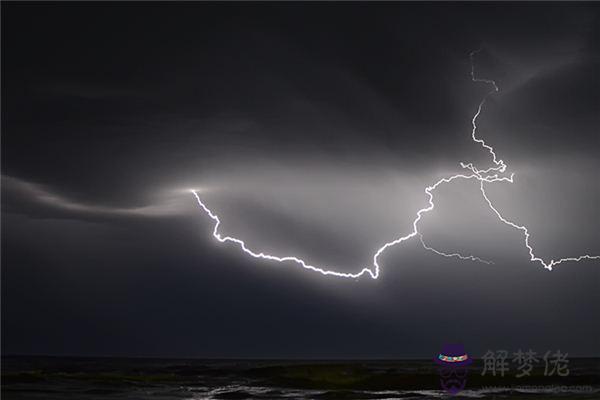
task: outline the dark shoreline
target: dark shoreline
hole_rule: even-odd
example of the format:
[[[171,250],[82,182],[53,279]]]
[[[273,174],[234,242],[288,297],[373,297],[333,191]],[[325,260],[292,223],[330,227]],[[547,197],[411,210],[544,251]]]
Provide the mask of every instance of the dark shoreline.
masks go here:
[[[79,398],[139,398],[141,392],[148,398],[245,398],[422,398],[442,396],[437,366],[430,360],[309,360],[185,359],[27,356],[3,356],[2,361],[2,398],[27,399],[42,394],[47,398],[62,399],[76,393]],[[564,398],[591,399],[600,396],[600,358],[574,358],[569,360],[569,376],[544,376],[544,367],[537,364],[529,377],[515,378],[515,367],[503,376],[482,375],[483,362],[477,359],[468,369],[467,386],[462,396],[483,398],[500,395],[512,398],[522,395],[523,389],[529,397],[555,395]]]

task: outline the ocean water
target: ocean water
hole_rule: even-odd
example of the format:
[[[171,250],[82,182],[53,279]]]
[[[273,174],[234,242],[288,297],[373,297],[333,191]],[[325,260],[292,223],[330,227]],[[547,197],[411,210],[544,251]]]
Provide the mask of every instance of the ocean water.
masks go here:
[[[438,399],[449,398],[518,399],[558,398],[563,399],[600,399],[600,359],[570,359],[568,377],[543,376],[543,367],[534,369],[531,378],[516,378],[510,370],[504,377],[483,375],[481,361],[476,361],[470,368],[465,389],[454,397],[441,390],[439,373],[431,360],[374,361],[304,361],[270,360],[207,360],[37,357],[2,357],[2,399],[255,399]]]

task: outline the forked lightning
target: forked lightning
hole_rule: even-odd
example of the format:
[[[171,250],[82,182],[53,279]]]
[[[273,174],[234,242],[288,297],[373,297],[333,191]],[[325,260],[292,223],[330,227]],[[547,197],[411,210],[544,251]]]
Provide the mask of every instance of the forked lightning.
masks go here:
[[[500,182],[506,182],[513,183],[514,173],[505,176],[507,166],[502,160],[498,159],[493,147],[487,144],[484,140],[477,137],[477,121],[488,98],[499,91],[499,88],[494,80],[477,78],[475,74],[475,56],[480,50],[470,52],[471,72],[472,82],[488,84],[492,89],[482,98],[472,119],[472,129],[471,136],[473,141],[481,145],[491,156],[493,165],[483,170],[478,169],[473,163],[460,163],[462,168],[470,172],[466,174],[458,174],[440,179],[432,185],[424,189],[427,197],[427,206],[417,211],[416,216],[412,224],[412,231],[383,245],[374,253],[372,265],[354,273],[337,272],[335,268],[314,266],[295,256],[277,256],[249,249],[243,240],[229,236],[224,236],[219,232],[220,218],[204,204],[196,190],[191,190],[201,208],[214,222],[212,235],[221,243],[229,242],[235,244],[251,257],[284,263],[285,262],[295,263],[303,268],[320,273],[324,275],[345,278],[358,278],[364,275],[368,275],[373,279],[377,279],[380,274],[379,258],[386,249],[416,237],[425,249],[444,257],[488,263],[492,262],[472,255],[464,255],[457,253],[446,253],[429,246],[424,240],[422,234],[418,229],[418,225],[423,215],[433,210],[435,206],[433,193],[441,184],[449,184],[456,180],[478,180],[483,199],[500,221],[522,232],[525,246],[529,252],[531,262],[538,262],[545,268],[551,271],[553,266],[569,261],[577,262],[587,259],[600,259],[600,256],[586,255],[556,259],[546,261],[536,255],[530,243],[530,234],[527,227],[519,225],[503,216],[493,204],[486,192],[485,185],[489,183]]]

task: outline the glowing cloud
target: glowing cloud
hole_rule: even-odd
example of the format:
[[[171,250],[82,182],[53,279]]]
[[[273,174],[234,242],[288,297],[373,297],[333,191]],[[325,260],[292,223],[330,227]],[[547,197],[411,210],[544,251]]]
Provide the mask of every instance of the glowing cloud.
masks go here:
[[[487,144],[484,140],[477,137],[477,121],[488,97],[500,91],[495,81],[476,77],[474,59],[479,50],[470,53],[471,69],[471,78],[473,82],[491,85],[492,89],[485,95],[479,104],[476,112],[472,118],[472,129],[471,136],[473,141],[479,144],[488,151],[491,156],[493,165],[485,169],[479,169],[471,163],[460,163],[462,168],[470,172],[466,174],[458,174],[443,178],[425,188],[428,206],[418,210],[412,224],[412,231],[391,241],[384,244],[374,253],[372,265],[354,273],[339,272],[331,268],[314,266],[295,256],[277,256],[249,249],[243,240],[229,236],[224,236],[219,232],[220,218],[204,204],[196,190],[191,190],[200,207],[214,222],[213,237],[222,243],[228,242],[236,244],[248,255],[254,258],[263,259],[282,263],[287,262],[295,263],[303,268],[320,273],[324,275],[345,278],[358,278],[364,275],[368,275],[373,279],[378,279],[380,272],[380,266],[377,260],[385,250],[413,238],[417,237],[425,249],[443,257],[474,261],[490,264],[491,262],[472,255],[462,255],[458,253],[445,253],[427,245],[418,229],[418,225],[423,215],[433,210],[435,206],[433,193],[441,184],[449,184],[456,180],[477,180],[484,200],[500,221],[522,232],[524,236],[524,243],[530,254],[530,261],[539,263],[545,268],[551,271],[553,266],[569,261],[577,262],[587,259],[600,259],[600,256],[584,255],[546,261],[535,255],[534,251],[530,244],[530,234],[527,228],[510,221],[501,214],[493,204],[485,190],[485,183],[504,182],[513,183],[514,173],[506,175],[507,164],[497,157],[493,147]]]

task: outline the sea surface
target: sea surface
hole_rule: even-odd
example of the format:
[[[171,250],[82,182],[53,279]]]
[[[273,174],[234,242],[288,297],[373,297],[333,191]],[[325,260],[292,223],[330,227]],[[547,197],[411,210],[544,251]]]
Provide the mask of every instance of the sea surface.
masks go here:
[[[370,361],[330,361],[157,359],[30,357],[2,357],[2,399],[200,399],[441,399],[445,398],[518,399],[558,398],[563,399],[600,399],[600,358],[569,359],[569,376],[544,376],[544,367],[536,366],[530,377],[515,378],[516,371],[509,371],[503,376],[482,375],[483,366],[481,361],[476,361],[470,368],[465,389],[454,397],[441,390],[439,373],[432,360]]]

